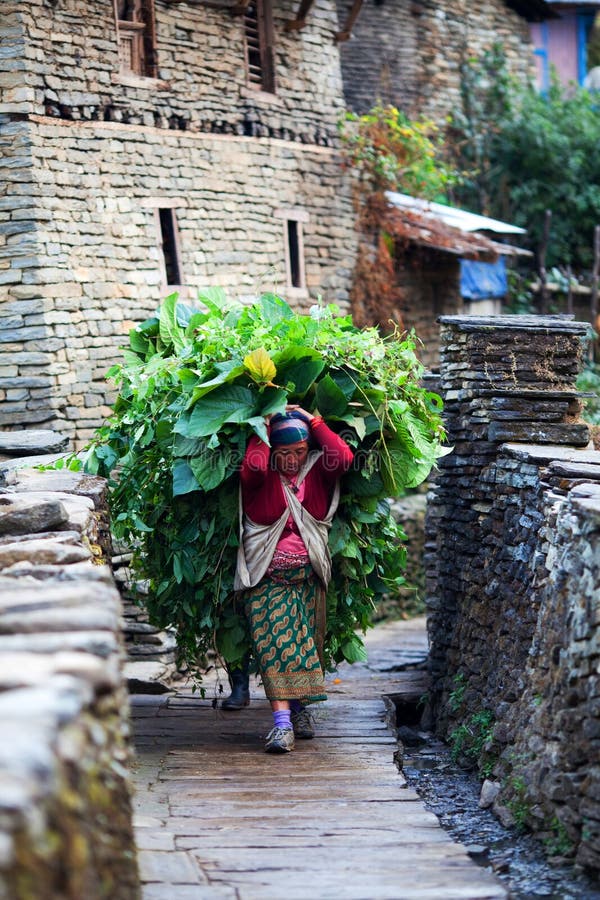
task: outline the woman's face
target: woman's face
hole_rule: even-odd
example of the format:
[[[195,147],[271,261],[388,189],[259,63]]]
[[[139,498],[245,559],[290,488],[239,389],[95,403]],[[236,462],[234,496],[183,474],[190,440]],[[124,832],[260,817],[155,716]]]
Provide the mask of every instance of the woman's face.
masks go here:
[[[276,469],[284,475],[291,476],[297,473],[306,459],[308,454],[308,441],[301,441],[291,444],[282,444],[273,449],[272,454],[273,462]]]

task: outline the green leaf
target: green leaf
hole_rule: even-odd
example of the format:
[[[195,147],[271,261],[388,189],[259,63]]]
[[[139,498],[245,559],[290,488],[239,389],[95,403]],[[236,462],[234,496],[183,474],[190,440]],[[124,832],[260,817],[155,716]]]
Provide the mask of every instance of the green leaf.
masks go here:
[[[218,649],[221,654],[226,661],[232,663],[239,661],[243,658],[246,646],[245,642],[247,637],[247,632],[245,620],[239,615],[235,614],[226,618],[218,629],[216,635],[216,641]]]
[[[175,553],[173,559],[173,572],[176,580],[179,585],[184,579],[181,559],[181,555],[179,553]]]
[[[348,423],[356,432],[359,440],[362,441],[366,435],[366,422],[364,417],[346,414],[339,418],[342,418],[344,422]]]
[[[212,391],[200,400],[190,414],[183,414],[177,423],[174,431],[187,437],[197,437],[206,436],[216,433],[226,422],[239,423],[247,421],[252,418],[256,405],[256,396],[250,389],[235,385],[226,385]]]
[[[378,472],[369,473],[362,471],[351,470],[343,477],[342,484],[343,492],[360,497],[375,497],[380,495],[384,489],[383,480]]]
[[[217,487],[226,478],[226,461],[224,455],[218,451],[206,451],[200,455],[189,460],[189,464],[195,478],[198,483],[203,490],[208,491]]]
[[[258,302],[264,319],[269,325],[273,325],[285,320],[293,319],[295,314],[289,305],[283,299],[276,295],[271,293],[263,293],[260,297]]]
[[[179,295],[176,291],[165,298],[160,308],[159,321],[159,334],[161,339],[165,346],[173,345],[175,352],[178,353],[185,345],[185,334],[177,320],[176,309]]]
[[[197,372],[191,369],[183,367],[179,369],[176,374],[184,389],[189,390],[196,386],[199,380],[199,376]]]
[[[202,313],[196,308],[188,304],[179,301],[176,306],[176,316],[178,325],[186,330],[193,318],[198,316],[205,320],[207,319],[206,314]]]
[[[293,396],[303,397],[310,387],[325,368],[325,362],[317,351],[312,351],[308,348],[291,345],[273,357],[277,370],[277,383],[282,384],[293,383]]]
[[[318,410],[324,417],[333,416],[342,416],[347,408],[348,402],[344,392],[340,389],[331,376],[326,375],[316,384],[316,399]]]
[[[175,433],[173,443],[173,457],[191,457],[201,454],[207,447],[207,443],[206,438],[202,437],[198,438],[188,438],[181,434]]]
[[[403,422],[408,430],[412,440],[412,444],[417,451],[416,455],[422,456],[425,459],[434,459],[435,455],[434,446],[429,432],[426,425],[419,418],[407,411],[403,418]]]
[[[350,525],[341,518],[336,518],[334,521],[330,530],[328,541],[330,552],[333,556],[342,551],[350,537]]]
[[[136,328],[134,328],[129,331],[129,340],[131,349],[135,352],[140,354],[145,355],[150,345],[150,340]]]
[[[185,328],[185,335],[188,340],[192,339],[195,333],[203,324],[209,320],[209,314],[202,312],[196,312],[191,317]]]
[[[248,423],[252,428],[252,429],[266,444],[270,444],[265,421],[263,416],[256,416],[248,419]]]
[[[210,287],[202,289],[198,292],[198,300],[208,308],[210,312],[221,318],[229,303],[225,290],[221,287]]]
[[[283,389],[266,388],[261,394],[262,402],[260,406],[260,415],[265,416],[271,414],[279,413],[285,411],[287,400],[287,392]]]
[[[329,374],[330,376],[338,387],[343,393],[348,401],[351,400],[356,390],[356,379],[343,369],[335,369],[331,368]]]
[[[238,360],[230,360],[215,366],[218,370],[216,375],[207,380],[203,381],[194,388],[190,404],[191,406],[195,403],[202,397],[220,385],[232,382],[246,371],[244,365],[239,364]]]
[[[128,369],[132,369],[139,368],[144,365],[144,362],[137,353],[131,350],[126,349],[123,353],[124,360],[125,364]]]
[[[408,489],[416,487],[424,482],[431,472],[433,465],[431,461],[427,460],[421,461],[421,462],[413,460],[412,470],[408,472],[406,483],[405,487]]]
[[[177,497],[199,489],[198,483],[188,462],[183,459],[177,459],[173,465],[173,496]]]
[[[153,529],[149,526],[145,524],[142,520],[136,513],[132,513],[131,517],[133,524],[137,531],[144,533],[152,533]]]
[[[360,662],[366,662],[368,657],[364,645],[358,636],[354,635],[348,640],[343,643],[341,647],[341,651],[344,657],[349,663]]]
[[[136,331],[145,336],[150,338],[155,337],[159,334],[159,329],[160,325],[158,316],[153,316],[136,326]]]
[[[429,459],[422,459],[413,457],[405,442],[395,440],[387,442],[381,449],[381,473],[385,489],[389,497],[400,496],[407,487],[415,486],[420,483],[432,468],[433,460]]]

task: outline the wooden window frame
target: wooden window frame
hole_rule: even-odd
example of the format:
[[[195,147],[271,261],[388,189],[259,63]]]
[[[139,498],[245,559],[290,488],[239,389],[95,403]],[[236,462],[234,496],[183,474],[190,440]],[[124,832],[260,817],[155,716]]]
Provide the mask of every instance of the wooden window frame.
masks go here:
[[[294,297],[307,296],[305,254],[304,245],[303,224],[309,222],[309,216],[306,210],[295,208],[289,209],[277,209],[274,214],[275,218],[283,220],[283,231],[287,289]]]
[[[118,0],[113,0],[119,56],[119,66],[120,74],[126,77],[131,76],[141,78],[149,78],[156,79],[158,74],[157,59],[156,24],[154,0],[132,0],[134,7],[133,18],[125,20],[119,19],[118,8]],[[127,55],[129,62],[124,59]]]
[[[176,213],[176,204],[160,203],[154,208],[157,244],[159,252],[159,263],[163,286],[169,289],[176,289],[183,293],[183,272],[180,236]],[[174,267],[177,278],[171,279],[169,270]],[[169,218],[169,224],[165,221]],[[164,226],[168,224],[168,229]],[[166,233],[170,229],[170,234]]]
[[[272,0],[252,0],[247,5],[243,14],[244,44],[246,75],[246,85],[252,90],[272,94],[276,94],[275,67],[274,35],[272,8]],[[255,45],[252,44],[254,25],[256,29]],[[251,11],[255,9],[255,17]]]

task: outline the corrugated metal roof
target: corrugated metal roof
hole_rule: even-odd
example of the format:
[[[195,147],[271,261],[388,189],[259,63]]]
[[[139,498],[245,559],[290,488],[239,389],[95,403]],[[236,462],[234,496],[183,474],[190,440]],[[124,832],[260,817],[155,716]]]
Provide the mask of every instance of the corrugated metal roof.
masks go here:
[[[484,216],[479,215],[457,208],[409,196],[405,194],[393,192],[386,192],[386,196],[396,208],[413,210],[442,221],[446,224],[466,232],[489,231],[499,234],[525,234],[526,230],[520,227]]]
[[[421,211],[395,206],[388,202],[387,209],[379,220],[385,229],[399,245],[412,244],[459,257],[482,261],[495,261],[499,254],[495,243],[481,233],[463,231],[445,223],[439,217],[424,215]]]

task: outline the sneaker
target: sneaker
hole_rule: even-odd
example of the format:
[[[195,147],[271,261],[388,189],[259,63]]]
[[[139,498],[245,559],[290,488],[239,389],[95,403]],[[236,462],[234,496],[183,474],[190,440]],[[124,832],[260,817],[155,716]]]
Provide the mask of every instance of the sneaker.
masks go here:
[[[292,712],[291,717],[294,735],[300,739],[313,739],[315,734],[312,716],[306,708],[302,707],[298,712]]]
[[[269,753],[284,753],[292,751],[295,743],[294,736],[294,732],[292,728],[286,728],[274,727],[267,736],[265,747],[265,751]]]

